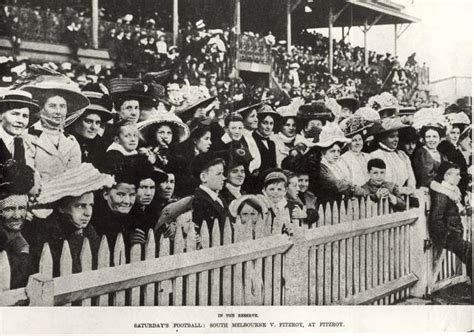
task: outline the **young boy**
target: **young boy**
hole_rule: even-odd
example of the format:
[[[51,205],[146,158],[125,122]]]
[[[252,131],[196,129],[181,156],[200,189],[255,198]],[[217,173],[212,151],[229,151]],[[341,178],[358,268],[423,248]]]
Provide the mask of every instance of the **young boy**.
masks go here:
[[[228,206],[224,200],[218,193],[223,189],[225,180],[225,161],[214,153],[210,152],[206,152],[198,155],[193,163],[193,172],[196,178],[200,180],[200,186],[194,191],[194,199],[192,204],[193,212],[193,221],[196,226],[196,232],[200,233],[200,229],[204,221],[206,222],[211,236],[214,221],[217,219],[221,230],[221,238],[223,235],[223,229],[226,217],[229,217]]]
[[[137,161],[140,159],[137,151],[139,135],[138,134],[138,130],[135,123],[125,120],[121,120],[114,125],[113,132],[114,141],[107,149],[104,159],[104,167],[105,171],[114,170],[113,167],[131,164],[137,166]]]
[[[224,126],[225,132],[222,137],[213,142],[212,149],[213,151],[217,151],[226,150],[233,148],[237,148],[248,147],[243,137],[244,125],[244,121],[241,115],[234,113],[230,113],[224,120]]]
[[[391,183],[385,181],[385,177],[386,165],[384,161],[376,158],[369,160],[368,165],[368,170],[370,178],[368,182],[361,187],[366,190],[367,190],[372,201],[377,202],[387,197],[394,211],[404,211],[406,208],[406,203],[402,198],[398,190],[398,185]]]

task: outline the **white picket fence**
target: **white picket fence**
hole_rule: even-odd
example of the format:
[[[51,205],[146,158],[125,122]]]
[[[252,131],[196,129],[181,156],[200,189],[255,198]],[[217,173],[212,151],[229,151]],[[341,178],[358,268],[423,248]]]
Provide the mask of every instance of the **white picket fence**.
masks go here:
[[[60,277],[52,278],[53,263],[49,247],[45,245],[41,258],[39,274],[30,276],[27,287],[9,291],[10,275],[6,252],[0,253],[0,306],[24,304],[45,306],[56,305],[112,305],[116,306],[131,305],[314,305],[345,304],[391,304],[410,296],[422,296],[430,293],[436,285],[428,257],[433,251],[425,249],[428,237],[425,206],[393,214],[386,200],[377,204],[368,199],[363,199],[319,207],[320,221],[312,228],[299,227],[298,223],[284,223],[293,231],[291,236],[281,234],[283,223],[266,218],[258,221],[255,227],[226,221],[222,234],[216,222],[210,235],[205,223],[201,231],[200,247],[197,251],[193,232],[184,237],[179,227],[174,240],[161,237],[156,244],[154,234],[150,231],[145,245],[133,245],[130,252],[130,260],[126,260],[123,239],[119,234],[113,252],[109,250],[107,240],[103,236],[99,249],[97,270],[91,270],[92,256],[89,244],[85,239],[81,254],[81,273],[72,274],[72,261],[68,243],[64,243],[60,261]],[[446,279],[456,279],[460,276],[450,268],[446,268]],[[465,223],[472,225],[470,218]],[[424,195],[420,192],[421,202]]]

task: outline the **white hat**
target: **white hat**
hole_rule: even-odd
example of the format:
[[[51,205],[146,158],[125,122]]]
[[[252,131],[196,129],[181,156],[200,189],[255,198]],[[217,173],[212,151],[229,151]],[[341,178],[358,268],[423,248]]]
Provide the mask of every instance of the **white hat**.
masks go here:
[[[268,211],[268,210],[271,206],[272,205],[268,204],[268,200],[262,195],[245,195],[243,196],[238,198],[232,201],[229,206],[229,211],[231,215],[235,218],[238,216],[238,210],[241,205],[244,201],[251,200],[258,204],[260,207],[262,211],[262,215],[265,215]]]
[[[180,143],[188,139],[190,135],[190,131],[188,126],[182,122],[180,118],[175,115],[171,113],[168,113],[157,116],[156,118],[150,119],[137,123],[137,128],[140,133],[140,137],[144,140],[150,139],[150,135],[149,133],[156,129],[157,126],[161,124],[171,124],[175,126],[175,131],[178,133],[172,135],[177,137]]]
[[[198,29],[202,29],[206,27],[206,26],[203,19],[198,20],[195,24],[196,28]]]
[[[352,139],[345,137],[344,133],[336,122],[328,122],[322,129],[319,137],[319,141],[313,145],[322,148],[327,148],[338,142],[343,144],[350,143]]]
[[[127,21],[132,21],[133,19],[133,15],[131,14],[127,14],[124,16],[124,20]]]
[[[414,114],[413,118],[413,122],[412,126],[417,130],[419,130],[425,126],[430,126],[440,128],[445,128],[447,123],[444,113],[443,109],[439,108],[422,108]]]

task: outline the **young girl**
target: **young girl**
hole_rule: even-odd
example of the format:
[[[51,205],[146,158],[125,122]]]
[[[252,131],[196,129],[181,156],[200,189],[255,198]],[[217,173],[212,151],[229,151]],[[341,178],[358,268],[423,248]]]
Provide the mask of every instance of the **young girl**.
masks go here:
[[[463,235],[464,229],[461,220],[461,214],[466,210],[461,203],[461,192],[457,186],[461,178],[459,166],[449,161],[441,162],[435,180],[431,182],[430,186],[431,206],[428,224],[430,235],[436,245],[454,253],[466,266],[468,275],[472,280],[472,243],[463,239]]]

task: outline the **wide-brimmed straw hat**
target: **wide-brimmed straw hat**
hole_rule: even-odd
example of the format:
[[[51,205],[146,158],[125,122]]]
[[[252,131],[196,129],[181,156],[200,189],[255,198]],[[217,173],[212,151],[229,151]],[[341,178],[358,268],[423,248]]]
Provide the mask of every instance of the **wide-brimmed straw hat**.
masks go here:
[[[463,126],[469,125],[471,124],[471,120],[469,118],[466,113],[462,112],[458,112],[460,113],[452,113],[445,115],[447,121],[451,126],[460,125],[465,125]]]
[[[232,217],[236,218],[238,215],[238,210],[243,202],[250,200],[257,204],[258,204],[262,211],[262,215],[265,215],[268,211],[268,210],[271,206],[272,205],[268,204],[268,200],[262,195],[245,195],[243,196],[238,198],[232,201],[229,206],[229,211]]]
[[[90,100],[90,104],[83,113],[94,113],[98,114],[101,118],[102,122],[106,122],[111,119],[112,119],[113,115],[112,111],[113,107],[113,103],[108,90],[104,85],[96,83],[92,84],[89,84],[84,87],[82,93]]]
[[[81,91],[78,84],[67,77],[59,74],[60,75],[41,75],[22,86],[20,89],[31,93],[33,98],[38,101],[40,105],[45,103],[46,99],[54,95],[62,96],[67,102],[67,114],[66,119],[76,112],[85,108],[89,105],[89,100]]]
[[[176,109],[175,112],[177,116],[183,120],[183,122],[187,122],[191,120],[197,108],[204,108],[209,107],[211,111],[212,110],[211,103],[213,103],[217,97],[213,96],[214,97],[207,97],[201,98],[182,107]]]
[[[404,124],[401,119],[402,118],[396,117],[392,117],[390,118],[386,118],[382,119],[380,123],[376,123],[370,132],[370,135],[379,135],[384,133],[393,131],[397,131],[404,128],[410,127],[410,125]]]
[[[367,120],[358,115],[352,115],[339,123],[339,126],[342,130],[346,137],[351,138],[360,133],[362,137],[366,136],[370,127],[372,127],[374,123]]]
[[[114,177],[110,175],[102,173],[89,163],[83,163],[79,166],[68,170],[43,184],[40,195],[38,196],[37,201],[39,205],[53,203],[65,197],[78,197],[88,192],[91,192],[99,190],[103,188],[111,188],[115,183]]]
[[[347,138],[337,123],[333,122],[328,123],[323,127],[319,136],[319,141],[314,144],[314,146],[322,148],[326,148],[330,147],[336,143],[346,144],[351,142],[351,139]]]
[[[31,93],[23,90],[18,90],[0,89],[0,115],[4,111],[4,107],[8,105],[13,104],[16,106],[28,107],[30,110],[30,114],[33,114],[39,111],[40,107],[37,101],[33,99]]]
[[[137,123],[137,128],[140,134],[141,139],[147,142],[154,137],[153,132],[155,132],[159,126],[164,124],[171,125],[173,130],[173,139],[177,138],[179,143],[180,143],[188,139],[190,135],[190,131],[188,126],[184,123],[176,116],[170,113],[166,113],[158,116],[157,118],[150,119]]]
[[[360,107],[360,103],[357,96],[356,91],[351,89],[342,84],[338,85],[333,85],[328,89],[326,93],[328,97],[336,99],[337,102],[340,106],[349,108],[353,113]]]
[[[368,106],[377,111],[382,119],[384,118],[396,116],[398,115],[399,105],[398,100],[391,94],[387,92],[384,92],[380,94],[369,98],[367,105]]]
[[[413,119],[413,123],[412,125],[415,129],[420,130],[424,127],[430,127],[438,129],[442,131],[446,130],[447,123],[444,112],[441,108],[422,108],[414,114]]]
[[[279,122],[280,118],[280,116],[270,105],[266,104],[262,105],[257,111],[257,115],[259,119],[262,119],[268,116],[272,117],[275,123]]]

